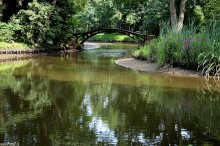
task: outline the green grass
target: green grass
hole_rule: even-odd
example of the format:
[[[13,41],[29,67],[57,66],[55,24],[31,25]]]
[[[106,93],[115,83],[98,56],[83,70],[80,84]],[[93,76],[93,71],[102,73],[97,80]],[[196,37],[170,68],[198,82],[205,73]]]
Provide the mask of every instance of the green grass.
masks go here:
[[[31,47],[26,44],[22,43],[18,43],[16,42],[14,43],[0,42],[0,50],[6,49],[4,50],[9,49],[14,49],[25,50]]]
[[[114,33],[108,34],[100,33],[102,34],[98,34],[90,38],[89,41],[93,41],[108,42],[134,42],[134,40],[128,36],[127,35],[123,35],[118,33]]]

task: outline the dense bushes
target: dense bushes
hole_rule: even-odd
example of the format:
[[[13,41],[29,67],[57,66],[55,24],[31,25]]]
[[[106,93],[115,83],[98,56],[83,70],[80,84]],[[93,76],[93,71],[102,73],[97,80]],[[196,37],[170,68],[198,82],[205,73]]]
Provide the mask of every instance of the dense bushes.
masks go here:
[[[195,69],[198,67],[198,63],[203,64],[205,60],[206,60],[210,57],[206,55],[199,55],[204,54],[210,53],[214,56],[220,56],[220,22],[213,21],[203,27],[198,33],[197,28],[192,25],[184,28],[182,32],[176,32],[166,24],[163,24],[159,38],[150,42],[150,44],[140,48],[138,51],[134,52],[134,56],[143,58],[151,61],[155,61],[161,66],[168,64],[176,66],[182,66],[191,69]],[[211,68],[207,68],[207,64],[204,65],[206,66],[200,65],[206,74],[211,73],[212,75],[215,74],[215,71],[205,71]],[[218,64],[220,63],[215,63],[215,68]],[[212,63],[212,61],[209,62]]]
[[[9,42],[13,40],[13,36],[14,34],[13,30],[13,26],[9,24],[2,22],[0,22],[0,42],[4,42],[2,41],[7,42]]]
[[[23,7],[9,19],[8,24],[4,23],[0,24],[1,33],[3,34],[0,39],[0,41],[8,41],[8,38],[10,38],[9,40],[13,37],[16,42],[22,42],[33,45],[38,46],[59,45],[65,45],[69,43],[73,39],[73,35],[75,28],[74,28],[77,22],[75,16],[78,12],[83,10],[87,1],[85,0],[69,0],[55,1],[51,2],[50,0],[33,0],[27,2],[27,6],[23,6],[23,1],[20,5]]]
[[[55,13],[54,8],[51,4],[45,3],[39,3],[35,1],[31,2],[33,3],[29,3],[28,8],[27,10],[20,10],[17,15],[13,16],[10,23],[14,25],[14,30],[16,35],[16,39],[20,41],[25,42],[31,44],[44,44],[42,43],[49,44],[54,44],[54,42],[53,41],[57,34],[59,34],[60,29],[59,26],[52,24],[52,22],[58,22],[59,24],[60,19],[57,15],[57,13]]]

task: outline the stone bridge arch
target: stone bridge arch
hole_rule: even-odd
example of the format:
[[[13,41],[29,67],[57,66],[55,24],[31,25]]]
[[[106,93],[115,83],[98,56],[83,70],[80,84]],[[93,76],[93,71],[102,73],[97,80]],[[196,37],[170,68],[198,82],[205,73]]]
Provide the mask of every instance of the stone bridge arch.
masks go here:
[[[137,44],[141,46],[141,45],[145,44],[148,40],[153,38],[155,36],[151,35],[148,35],[135,32],[125,30],[121,29],[95,29],[97,30],[93,30],[86,32],[74,34],[77,43],[82,44],[91,37],[100,33],[116,33],[114,32],[120,33],[124,35],[126,35],[132,38]]]

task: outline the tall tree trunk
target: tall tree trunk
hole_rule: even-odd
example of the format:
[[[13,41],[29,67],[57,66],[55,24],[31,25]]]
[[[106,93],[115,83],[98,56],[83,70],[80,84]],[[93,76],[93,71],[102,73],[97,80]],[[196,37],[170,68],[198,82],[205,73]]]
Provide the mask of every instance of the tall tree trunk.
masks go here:
[[[176,0],[170,0],[170,10],[171,20],[171,24],[172,28],[176,30],[178,32],[180,32],[182,30],[183,26],[184,19],[185,9],[186,0],[181,0],[180,3],[179,10],[180,8],[178,19],[177,17],[176,4]]]
[[[0,0],[0,21],[2,21],[3,15],[3,0]]]
[[[170,0],[170,10],[171,24],[172,28],[175,28],[177,24],[177,19],[176,6],[176,0]]]
[[[186,0],[181,0],[180,6],[179,19],[178,17],[177,29],[178,33],[180,31],[182,31],[184,19],[185,10],[185,6]]]

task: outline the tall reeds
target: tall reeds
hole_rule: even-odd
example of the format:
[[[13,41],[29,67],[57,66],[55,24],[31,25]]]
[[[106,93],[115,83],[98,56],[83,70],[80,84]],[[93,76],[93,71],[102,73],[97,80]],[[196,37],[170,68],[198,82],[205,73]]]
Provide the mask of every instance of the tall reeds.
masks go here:
[[[205,60],[206,55],[199,55],[201,54],[206,54],[210,53],[217,57],[216,58],[220,57],[220,21],[210,21],[207,25],[198,30],[198,28],[192,23],[184,27],[181,32],[177,32],[171,28],[168,23],[162,23],[160,32],[160,36],[155,40],[154,40],[134,53],[135,57],[140,57],[148,60],[152,60],[157,62],[159,66],[167,64],[176,66],[180,66],[191,69],[195,69],[199,66],[202,70],[206,67],[200,64]],[[216,60],[214,64],[219,65]],[[212,70],[211,74],[215,74]]]

